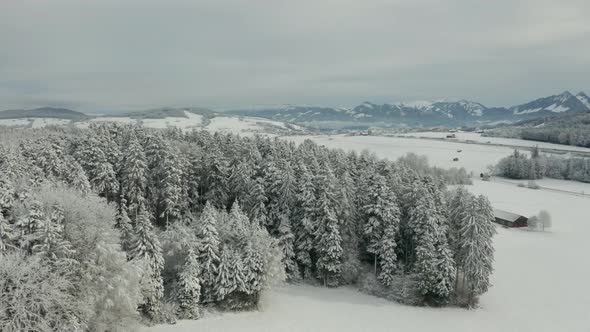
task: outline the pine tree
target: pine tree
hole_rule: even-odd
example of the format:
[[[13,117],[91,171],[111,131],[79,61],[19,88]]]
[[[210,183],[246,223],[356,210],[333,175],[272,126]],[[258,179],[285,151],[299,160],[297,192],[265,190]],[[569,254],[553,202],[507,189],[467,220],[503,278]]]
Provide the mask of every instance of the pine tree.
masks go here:
[[[200,170],[202,162],[202,155],[200,149],[191,149],[188,159],[188,169],[185,173],[187,179],[186,183],[187,191],[187,196],[189,203],[188,207],[191,211],[198,207],[199,203],[200,192],[199,192],[201,183]]]
[[[87,194],[90,193],[91,189],[90,183],[85,171],[82,167],[73,157],[67,156],[65,165],[66,169],[66,175],[67,183],[73,187],[78,190],[83,194]]]
[[[133,237],[133,228],[131,220],[128,216],[127,211],[126,199],[122,197],[119,212],[117,216],[117,220],[115,225],[117,229],[119,229],[121,233],[120,237],[121,241],[121,246],[124,252],[129,252]]]
[[[267,221],[267,214],[266,203],[268,200],[265,193],[264,186],[264,178],[259,177],[251,181],[251,187],[247,194],[245,199],[247,212],[249,217],[252,222],[262,226],[266,225]]]
[[[146,266],[146,270],[144,274],[144,301],[141,307],[143,313],[151,319],[157,317],[161,308],[161,300],[163,296],[163,280],[161,275],[164,265],[164,261],[163,254],[160,243],[157,237],[154,233],[149,214],[142,205],[138,211],[138,216],[135,222],[134,229],[134,238],[130,245],[129,256],[132,261],[142,261]]]
[[[71,256],[74,252],[69,241],[65,240],[63,234],[63,227],[64,213],[62,208],[56,205],[53,208],[50,218],[44,218],[41,224],[37,227],[32,235],[34,245],[31,248],[33,254],[41,255],[53,262],[60,260],[65,263],[67,262],[67,258]]]
[[[216,223],[216,211],[209,202],[207,202],[199,220],[201,241],[199,245],[199,263],[201,267],[201,275],[200,279],[202,284],[203,302],[213,301],[215,281],[217,277],[219,260],[219,249],[220,241]]]
[[[97,161],[95,172],[95,176],[91,179],[91,183],[98,193],[105,197],[108,201],[112,201],[117,194],[119,190],[119,184],[112,166],[106,159],[106,157],[101,152]]]
[[[313,265],[311,254],[314,248],[314,237],[316,224],[314,224],[316,212],[316,206],[315,189],[312,180],[312,176],[305,165],[301,165],[301,171],[297,193],[297,208],[295,213],[295,217],[297,221],[295,229],[296,238],[295,241],[296,258],[298,262],[303,270],[303,276],[308,277],[311,273]]]
[[[232,205],[230,210],[229,219],[230,224],[232,229],[232,233],[236,236],[236,242],[244,241],[244,237],[246,236],[246,231],[250,223],[248,217],[242,210],[240,206],[239,200],[235,200]]]
[[[163,173],[162,184],[163,186],[161,194],[162,210],[160,217],[164,218],[167,224],[179,218],[181,213],[180,211],[182,190],[182,186],[181,182],[182,176],[182,171],[179,167],[178,162],[178,151],[168,145],[167,146],[166,157],[163,164]]]
[[[435,205],[435,200],[423,185],[420,185],[415,188],[417,200],[415,206],[410,212],[410,225],[413,231],[414,242],[415,246],[415,269],[419,277],[419,287],[421,292],[425,297],[426,301],[445,302],[452,292],[455,275],[455,267],[452,258],[452,254],[448,246],[448,241],[443,229],[441,218]]]
[[[215,285],[215,291],[218,301],[222,301],[229,295],[235,291],[247,292],[247,288],[245,282],[244,268],[242,264],[240,255],[230,248],[230,247],[225,246],[221,252],[219,267]]]
[[[26,252],[30,252],[32,247],[35,243],[35,238],[34,234],[40,229],[42,229],[46,218],[41,205],[39,201],[32,201],[29,207],[27,215],[17,220],[15,224],[16,238],[19,247]]]
[[[472,195],[462,186],[453,191],[451,195],[451,200],[450,200],[448,209],[449,211],[449,224],[450,228],[449,235],[449,242],[452,249],[456,256],[459,251],[459,245],[458,241],[460,230],[462,226],[463,219],[468,207],[467,205],[470,201]]]
[[[261,256],[259,252],[257,252],[253,245],[247,245],[245,250],[243,259],[244,273],[244,282],[246,286],[246,293],[251,295],[258,294],[262,290],[262,286],[264,271],[264,263]]]
[[[393,279],[394,274],[398,271],[399,267],[396,251],[397,245],[396,241],[399,231],[399,225],[398,220],[391,220],[386,224],[381,241],[381,246],[380,253],[381,258],[380,263],[381,271],[379,275],[379,279],[385,286],[390,286]]]
[[[11,209],[13,205],[14,201],[15,194],[15,190],[12,184],[4,170],[0,169],[0,213],[5,212]]]
[[[294,280],[299,278],[299,270],[297,265],[295,261],[295,257],[294,242],[295,237],[292,231],[291,224],[288,216],[282,216],[278,229],[278,237],[279,245],[282,249],[283,253],[283,261],[287,275],[290,280]]]
[[[386,256],[387,261],[385,264],[387,271],[382,276],[388,285],[397,259],[395,252],[396,245],[395,240],[399,231],[400,218],[400,214],[393,191],[387,186],[385,178],[381,175],[375,174],[372,178],[369,187],[369,192],[368,203],[363,208],[366,220],[364,227],[364,233],[368,242],[366,250],[374,255],[374,271],[377,275],[377,262],[379,256]],[[384,246],[383,241],[384,232],[387,227],[388,235],[387,242]],[[384,253],[382,249],[387,248],[388,252]]]
[[[128,143],[123,159],[123,164],[121,168],[122,177],[121,186],[127,202],[129,205],[129,211],[132,217],[135,217],[140,206],[146,204],[145,195],[147,180],[147,163],[145,154],[141,145],[135,136],[136,135],[132,135]]]
[[[341,272],[342,246],[342,240],[340,234],[338,221],[333,211],[328,204],[329,199],[324,193],[320,198],[319,202],[320,206],[318,212],[319,226],[317,230],[316,241],[317,245],[316,249],[318,253],[318,260],[316,264],[318,271],[322,277],[325,285],[336,285]]]
[[[228,159],[218,150],[207,153],[205,161],[205,172],[204,187],[208,189],[202,198],[217,207],[222,207],[227,206],[229,197],[228,195],[229,191],[228,184],[229,170]]]
[[[13,240],[15,236],[13,227],[4,216],[0,210],[0,254],[5,252],[9,248],[14,247]]]
[[[493,266],[494,250],[492,244],[492,237],[497,232],[493,224],[494,217],[494,213],[490,203],[484,196],[479,196],[478,198],[472,197],[468,205],[468,209],[463,218],[458,240],[458,246],[459,250],[457,263],[458,267],[463,271],[464,285],[468,287],[469,305],[473,304],[475,297],[480,295],[487,291],[489,287],[489,277],[493,270]]]
[[[188,254],[185,262],[179,275],[178,287],[179,289],[177,297],[179,302],[180,316],[183,319],[196,319],[200,317],[199,307],[201,287],[199,277],[200,271],[197,252],[192,248],[188,250]]]

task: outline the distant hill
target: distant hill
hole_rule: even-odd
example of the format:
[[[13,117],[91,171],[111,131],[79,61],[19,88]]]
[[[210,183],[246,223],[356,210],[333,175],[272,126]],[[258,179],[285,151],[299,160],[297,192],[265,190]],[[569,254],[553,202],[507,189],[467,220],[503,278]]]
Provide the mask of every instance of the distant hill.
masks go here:
[[[205,108],[198,108],[194,107],[184,108],[163,108],[153,109],[141,111],[135,111],[120,113],[111,116],[116,117],[129,117],[135,119],[162,119],[168,117],[186,117],[185,111],[196,114],[204,115],[208,115],[213,114],[213,111]]]
[[[70,110],[71,109],[49,107],[45,107],[41,108],[26,110],[12,110],[0,111],[0,119],[30,118],[55,118],[60,119],[79,120],[83,120],[91,117],[81,112]]]

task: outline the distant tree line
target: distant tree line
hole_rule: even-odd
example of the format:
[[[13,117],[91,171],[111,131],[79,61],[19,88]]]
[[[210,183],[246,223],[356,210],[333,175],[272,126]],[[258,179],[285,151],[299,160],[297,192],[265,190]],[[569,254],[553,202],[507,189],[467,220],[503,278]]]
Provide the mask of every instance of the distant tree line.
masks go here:
[[[411,155],[396,162],[380,159],[365,151],[359,154],[327,149],[307,140],[299,145],[277,138],[236,136],[202,131],[152,130],[134,126],[111,124],[92,124],[89,129],[57,128],[0,131],[4,143],[0,156],[0,307],[19,307],[0,311],[0,322],[8,325],[7,331],[38,330],[68,330],[127,331],[140,316],[146,322],[171,322],[178,318],[197,319],[202,305],[230,309],[256,307],[261,291],[282,280],[311,282],[330,287],[357,283],[371,275],[384,293],[404,284],[411,284],[403,302],[418,304],[450,304],[475,305],[478,296],[488,290],[493,258],[493,215],[488,199],[474,196],[462,189],[448,193],[444,181],[466,182],[465,170],[448,173],[428,167],[426,161]],[[25,271],[39,271],[41,276],[31,277]],[[30,302],[38,297],[40,306]]]
[[[571,180],[583,182],[590,182],[590,159],[586,158],[568,158],[553,156],[540,155],[538,148],[534,148],[531,154],[522,153],[516,150],[509,156],[500,160],[495,169],[496,173],[501,176],[514,179],[540,179],[544,177],[559,179]]]
[[[499,127],[485,132],[485,135],[490,136],[516,138],[544,142],[585,147],[590,147],[590,113],[581,113],[555,117],[533,121],[532,123],[519,126],[511,126]]]

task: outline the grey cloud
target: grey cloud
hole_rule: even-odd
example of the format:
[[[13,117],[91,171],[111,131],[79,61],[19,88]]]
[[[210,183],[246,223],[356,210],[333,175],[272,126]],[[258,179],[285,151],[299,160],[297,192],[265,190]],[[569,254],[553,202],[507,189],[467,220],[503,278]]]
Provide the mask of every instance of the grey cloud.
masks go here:
[[[44,1],[0,1],[0,108],[29,107],[51,104],[73,105],[83,110],[156,107],[167,105],[187,105],[217,107],[235,107],[259,104],[294,103],[347,106],[366,100],[383,101],[448,97],[471,98],[493,106],[515,103],[564,89],[579,90],[589,87],[590,44],[586,42],[590,29],[587,19],[590,3],[576,0],[446,0],[314,0],[287,1],[279,0],[240,1],[136,0],[62,0]]]

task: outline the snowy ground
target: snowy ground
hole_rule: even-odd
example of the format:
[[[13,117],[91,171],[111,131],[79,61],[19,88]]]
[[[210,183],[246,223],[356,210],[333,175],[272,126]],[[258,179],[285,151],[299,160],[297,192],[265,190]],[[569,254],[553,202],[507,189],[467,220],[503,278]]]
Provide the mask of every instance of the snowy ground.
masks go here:
[[[21,118],[17,119],[0,119],[0,126],[21,127],[26,127],[30,125],[33,128],[41,128],[50,125],[65,125],[70,124],[71,120],[64,119],[46,118]]]
[[[590,152],[588,148],[556,144],[526,140],[506,138],[496,137],[486,137],[474,132],[414,132],[401,135],[407,137],[438,139],[443,139],[451,141],[462,142],[476,142],[490,144],[511,146],[530,147],[538,146],[541,148],[569,151]],[[453,134],[457,137],[453,139],[447,139],[446,136]]]
[[[70,124],[71,120],[64,119],[46,118],[33,118],[32,128],[41,128],[50,125],[65,125]]]
[[[185,111],[186,117],[168,117],[160,119],[135,119],[128,117],[99,117],[86,121],[79,121],[74,124],[80,128],[87,128],[93,122],[114,122],[126,124],[135,124],[142,125],[149,128],[155,128],[162,129],[172,127],[176,127],[183,130],[202,129],[214,132],[219,132],[239,134],[244,136],[253,135],[256,133],[267,134],[275,134],[276,130],[283,132],[288,132],[293,131],[284,124],[285,123],[266,119],[253,117],[235,116],[214,116],[209,122],[205,121],[203,115]],[[38,128],[43,127],[50,124],[55,125],[66,125],[72,121],[68,120],[41,118],[36,118],[34,119],[12,119],[0,120],[0,125],[22,127],[27,127],[32,121],[32,128]],[[303,131],[303,128],[294,125],[290,127],[298,131]]]
[[[419,308],[400,305],[360,293],[350,288],[330,289],[297,285],[286,286],[271,291],[264,299],[263,311],[209,315],[198,321],[183,321],[176,325],[145,328],[143,332],[242,331],[441,331],[457,332],[486,331],[577,332],[590,331],[590,283],[590,243],[587,239],[590,232],[588,216],[589,197],[547,190],[534,190],[517,187],[514,183],[500,182],[485,182],[477,180],[469,188],[473,193],[487,195],[494,207],[529,216],[537,213],[543,208],[553,216],[553,226],[549,232],[541,233],[499,227],[495,242],[496,253],[495,272],[492,277],[493,287],[480,300],[481,309],[471,311],[453,308]],[[398,138],[323,136],[311,138],[319,143],[331,147],[360,150],[367,148],[381,156],[392,159],[411,151],[427,155],[434,164],[441,166],[456,165],[446,161],[461,144]],[[469,145],[463,148],[464,166],[471,170],[480,169],[504,156],[511,149],[488,146]],[[539,184],[574,190],[582,188],[590,189],[590,185],[567,181],[543,180]],[[306,137],[295,137],[295,141],[301,141]]]
[[[252,135],[257,132],[264,132],[274,128],[281,130],[286,130],[287,128],[284,123],[261,118],[238,116],[222,116],[211,119],[210,124],[205,127],[206,130],[213,132],[236,133],[243,135]]]
[[[372,152],[376,153],[379,157],[394,160],[411,152],[421,155],[426,155],[432,165],[445,168],[456,167],[463,167],[469,172],[479,173],[485,172],[488,165],[495,164],[500,159],[509,155],[514,150],[508,147],[488,146],[475,144],[453,143],[444,141],[428,140],[409,138],[369,136],[323,135],[319,136],[294,136],[285,138],[295,142],[300,143],[309,138],[321,145],[331,148],[340,148],[347,151],[368,149]],[[460,161],[452,161],[456,156]]]
[[[0,119],[0,126],[19,127],[23,126],[27,126],[29,125],[31,121],[30,119],[23,118],[21,119]]]

